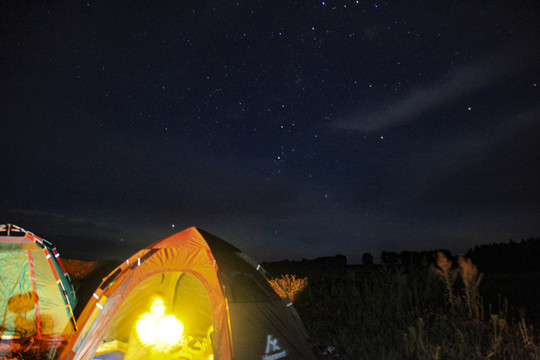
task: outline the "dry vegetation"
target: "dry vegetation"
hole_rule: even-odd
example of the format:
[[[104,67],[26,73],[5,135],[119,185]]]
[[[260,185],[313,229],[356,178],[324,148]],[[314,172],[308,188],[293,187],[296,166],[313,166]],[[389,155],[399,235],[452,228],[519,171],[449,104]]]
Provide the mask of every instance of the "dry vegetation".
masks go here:
[[[68,273],[72,279],[81,280],[89,277],[92,272],[96,270],[99,265],[99,261],[86,261],[71,259],[61,259]]]
[[[307,287],[308,283],[308,278],[298,278],[294,275],[285,274],[275,279],[269,280],[270,284],[274,290],[282,299],[287,298],[292,302],[294,302],[299,294]]]

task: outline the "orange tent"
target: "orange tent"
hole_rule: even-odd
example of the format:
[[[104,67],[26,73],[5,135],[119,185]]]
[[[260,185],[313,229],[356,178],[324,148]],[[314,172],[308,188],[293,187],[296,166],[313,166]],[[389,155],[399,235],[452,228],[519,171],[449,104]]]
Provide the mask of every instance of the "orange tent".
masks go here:
[[[60,359],[126,359],[258,359],[267,360],[282,359],[313,359],[313,354],[308,345],[307,335],[291,303],[280,298],[268,284],[264,270],[238,249],[225,241],[196,228],[190,228],[153,244],[130,257],[105,278],[85,307],[78,320],[78,330],[70,339]],[[160,332],[160,325],[167,322],[183,333],[177,337],[172,329]],[[160,337],[169,338],[167,345]]]

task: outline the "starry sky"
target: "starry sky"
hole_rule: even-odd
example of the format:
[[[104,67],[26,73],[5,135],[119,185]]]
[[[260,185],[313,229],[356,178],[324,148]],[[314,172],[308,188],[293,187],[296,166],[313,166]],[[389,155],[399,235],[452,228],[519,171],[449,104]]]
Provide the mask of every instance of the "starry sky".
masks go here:
[[[311,258],[344,254],[350,263],[361,263],[362,253],[371,252],[378,261],[381,251],[450,249],[456,255],[476,245],[540,236],[540,33],[537,22],[540,6],[534,2],[508,1],[281,1],[246,0],[232,1],[10,1],[0,3],[1,162],[0,223],[12,222],[56,244],[63,257],[86,259],[125,258],[142,247],[189,226],[198,226],[234,244],[259,261]]]

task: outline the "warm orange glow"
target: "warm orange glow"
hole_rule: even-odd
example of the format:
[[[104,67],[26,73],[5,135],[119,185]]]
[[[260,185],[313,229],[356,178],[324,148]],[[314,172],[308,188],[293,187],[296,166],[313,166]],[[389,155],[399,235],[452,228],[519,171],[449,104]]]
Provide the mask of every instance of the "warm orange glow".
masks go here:
[[[145,346],[151,347],[155,350],[163,352],[167,352],[182,341],[184,337],[184,327],[181,321],[171,314],[166,315],[166,308],[162,299],[156,297],[151,306],[150,311],[142,315],[136,325],[136,331],[140,341]]]

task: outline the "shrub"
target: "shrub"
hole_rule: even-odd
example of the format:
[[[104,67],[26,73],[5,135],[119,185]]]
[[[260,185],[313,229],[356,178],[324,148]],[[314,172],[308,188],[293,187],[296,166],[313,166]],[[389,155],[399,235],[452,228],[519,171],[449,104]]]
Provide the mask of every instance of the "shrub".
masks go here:
[[[275,279],[269,280],[270,284],[276,293],[282,298],[288,297],[292,303],[295,301],[298,294],[307,287],[308,283],[308,278],[298,278],[294,275],[285,274]]]

